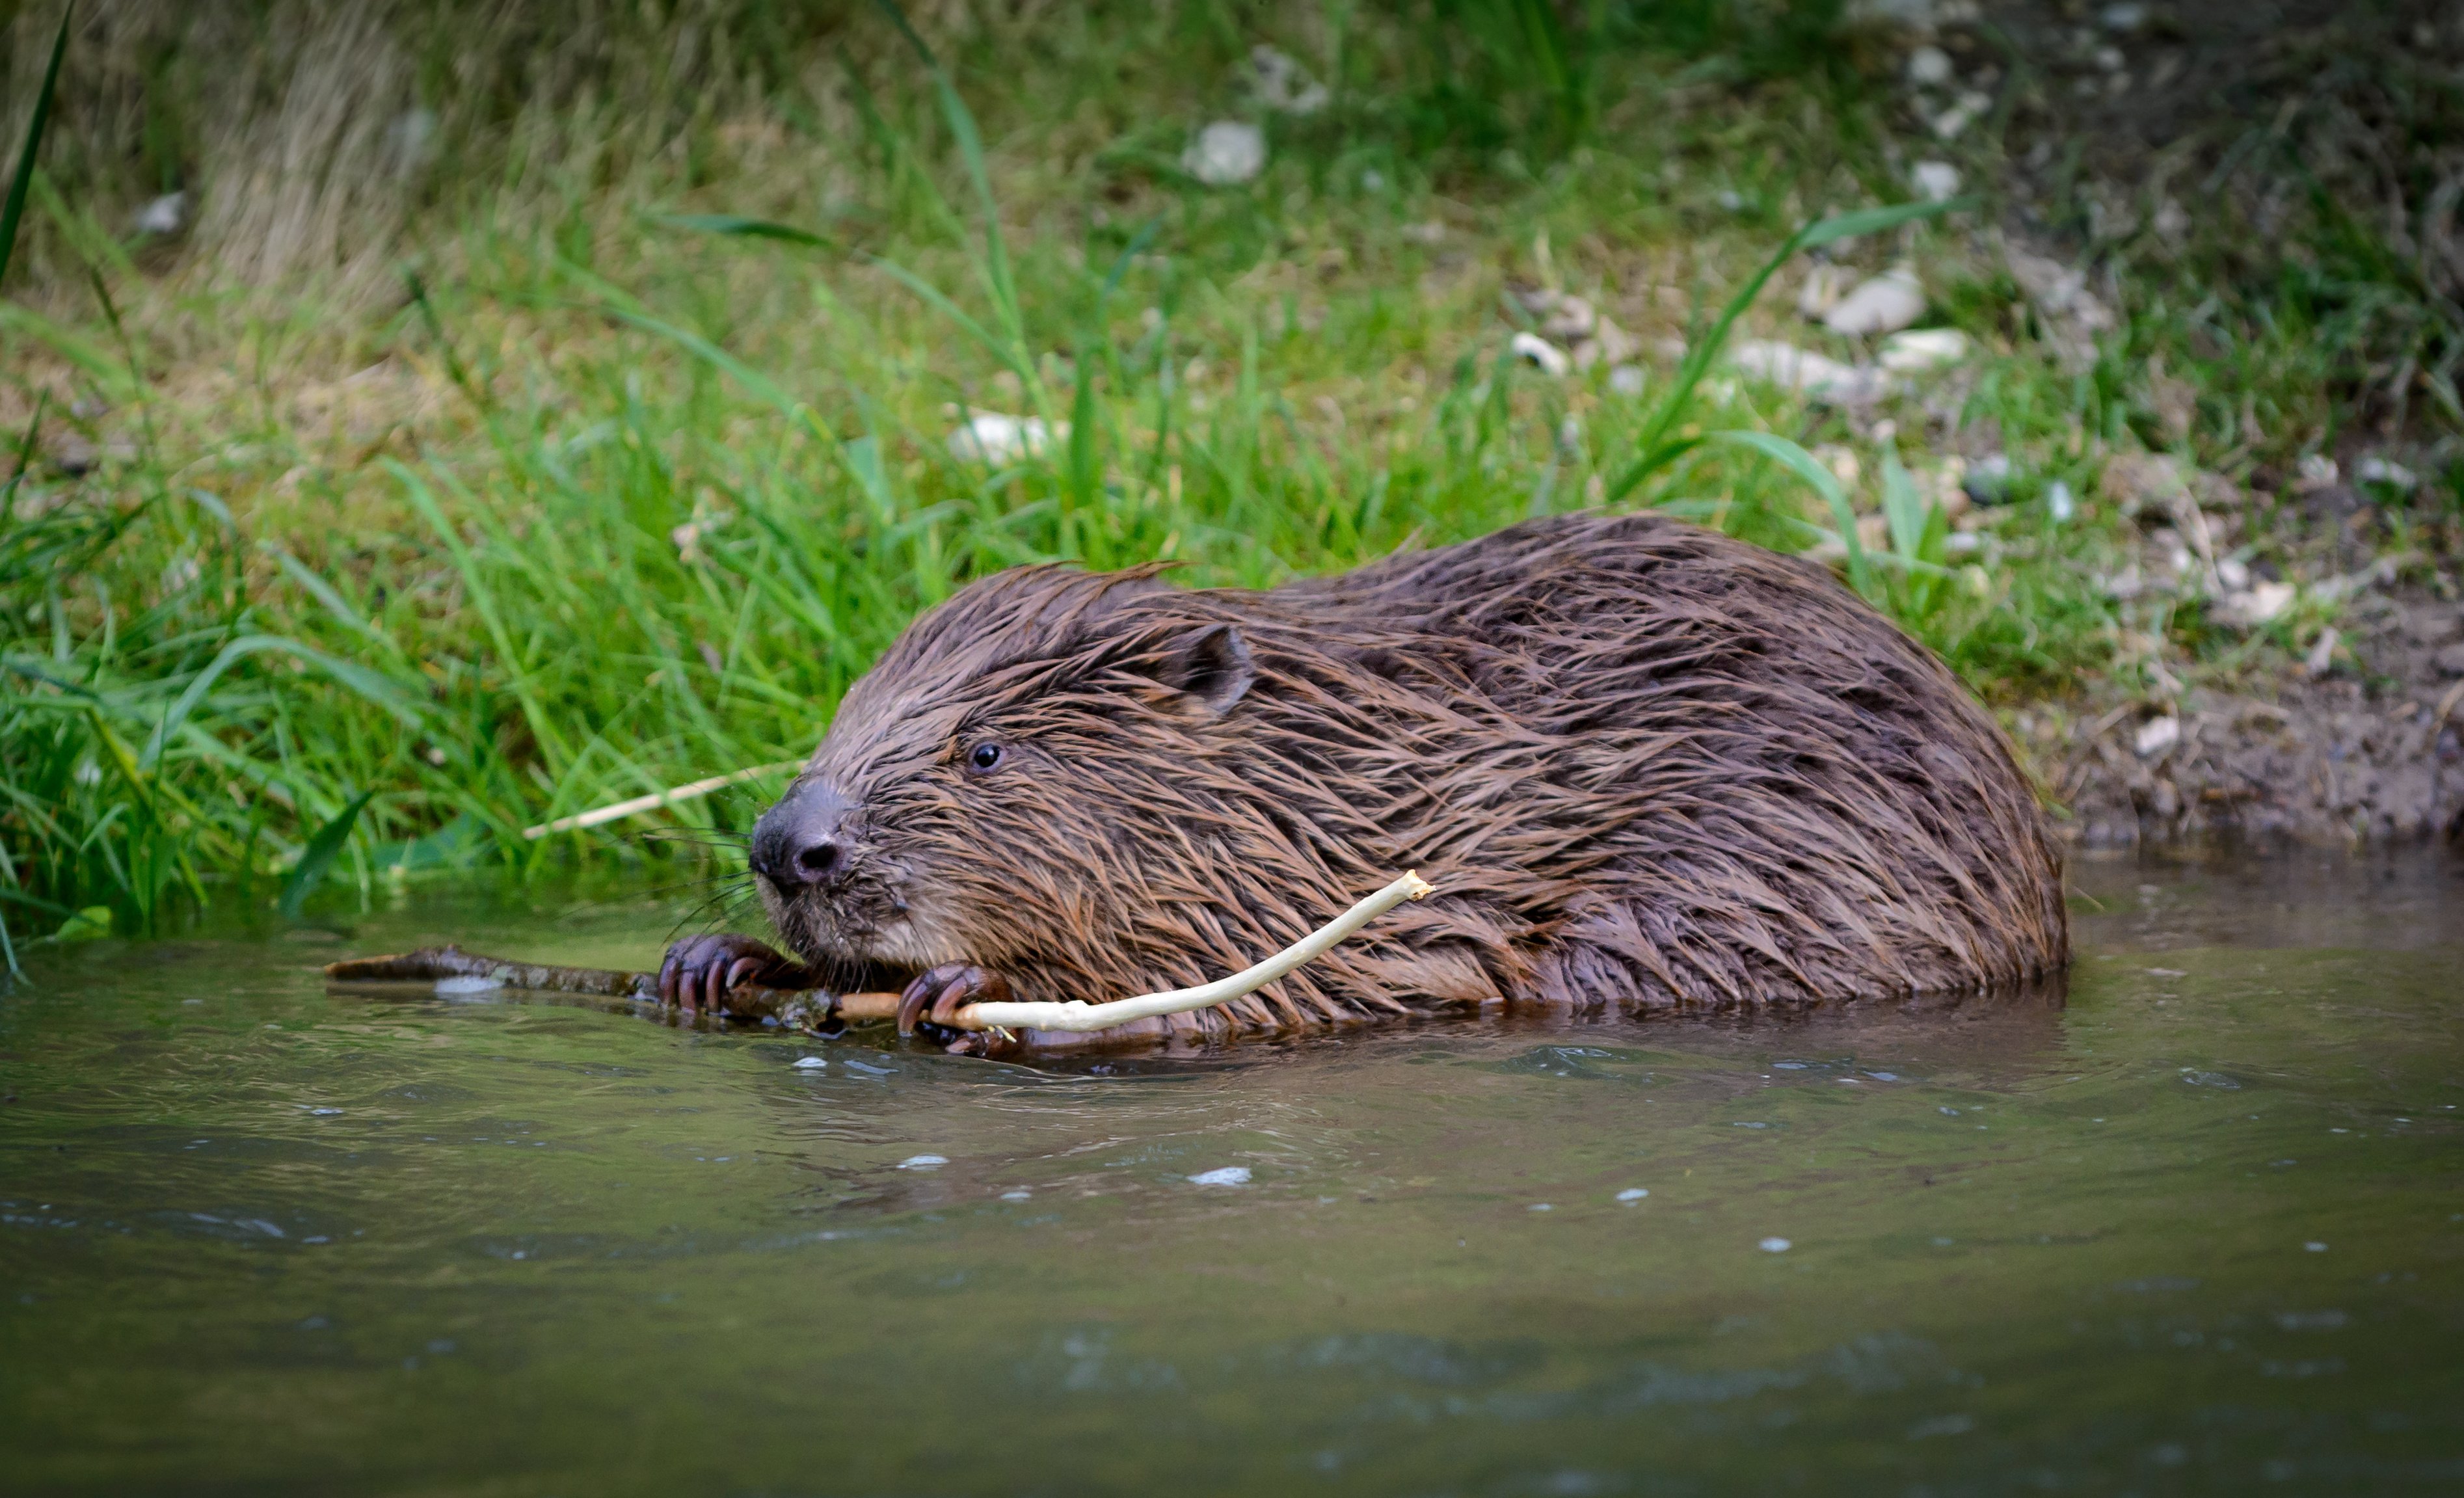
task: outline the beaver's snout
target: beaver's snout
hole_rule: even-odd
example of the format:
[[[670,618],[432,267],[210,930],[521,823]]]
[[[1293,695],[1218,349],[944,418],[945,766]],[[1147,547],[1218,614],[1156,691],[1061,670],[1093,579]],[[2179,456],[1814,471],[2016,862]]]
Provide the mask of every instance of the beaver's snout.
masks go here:
[[[750,850],[750,867],[784,899],[791,900],[809,887],[836,885],[847,880],[851,861],[845,826],[851,808],[850,801],[825,781],[800,781],[789,793],[756,821]]]

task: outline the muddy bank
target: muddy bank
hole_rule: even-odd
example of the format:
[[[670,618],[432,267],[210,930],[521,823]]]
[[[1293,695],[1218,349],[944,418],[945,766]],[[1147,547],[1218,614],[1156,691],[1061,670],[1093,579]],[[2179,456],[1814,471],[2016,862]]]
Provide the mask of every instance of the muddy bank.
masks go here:
[[[2464,840],[2464,605],[2425,595],[2366,597],[2348,606],[2339,622],[2339,645],[2329,669],[2315,679],[2298,672],[2233,687],[2190,683],[2170,702],[2039,706],[2016,715],[2013,727],[2054,797],[2067,811],[2061,827],[2077,843],[2094,848],[2226,835],[2320,845]]]

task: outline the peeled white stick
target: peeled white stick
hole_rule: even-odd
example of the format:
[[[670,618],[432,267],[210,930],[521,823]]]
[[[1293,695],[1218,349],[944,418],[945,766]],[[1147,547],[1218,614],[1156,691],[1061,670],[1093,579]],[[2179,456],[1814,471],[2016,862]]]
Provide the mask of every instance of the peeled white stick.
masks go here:
[[[747,768],[639,797],[524,829],[525,840],[536,840],[553,833],[582,829],[642,812],[691,800],[757,777],[800,768],[802,761],[787,761]]]
[[[956,1013],[957,1027],[966,1029],[1039,1029],[1085,1032],[1103,1029],[1137,1020],[1200,1009],[1238,999],[1312,960],[1402,901],[1421,899],[1435,888],[1409,870],[1398,878],[1285,950],[1235,975],[1200,986],[1092,1004],[1080,1001],[1057,1002],[979,1002],[962,1006]]]

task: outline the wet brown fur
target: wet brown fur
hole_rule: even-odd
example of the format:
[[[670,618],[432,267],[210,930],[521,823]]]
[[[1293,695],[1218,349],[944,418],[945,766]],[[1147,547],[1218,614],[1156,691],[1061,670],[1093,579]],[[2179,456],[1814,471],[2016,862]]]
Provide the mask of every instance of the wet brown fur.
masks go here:
[[[1097,575],[1046,566],[978,581],[917,621],[853,689],[806,770],[850,799],[848,882],[827,894],[764,894],[783,935],[806,960],[851,982],[965,961],[1005,977],[1018,999],[1111,999],[1211,980],[1283,947],[1409,866],[1440,886],[1315,964],[1242,1002],[1152,1025],[1194,1034],[1346,1022],[1504,999],[1590,1009],[1784,1005],[2002,985],[2061,966],[2068,952],[2058,851],[2000,733],[1943,665],[1815,566],[1658,517],[1581,517],[1526,523],[1485,539],[1265,592],[1168,587],[1151,568]],[[1003,763],[980,774],[964,758],[986,739],[1004,746]]]

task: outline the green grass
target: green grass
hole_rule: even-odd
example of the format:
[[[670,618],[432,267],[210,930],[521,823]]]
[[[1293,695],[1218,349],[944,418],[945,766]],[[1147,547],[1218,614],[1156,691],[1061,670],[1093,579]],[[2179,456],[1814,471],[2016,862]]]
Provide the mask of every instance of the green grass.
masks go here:
[[[1466,0],[1421,52],[1393,49],[1395,17],[1338,11],[1327,113],[1272,122],[1273,165],[1248,187],[1205,190],[1173,165],[1197,114],[1161,101],[1245,48],[1247,32],[1153,12],[1113,35],[1063,34],[1026,57],[981,43],[948,79],[925,60],[847,66],[846,134],[811,135],[791,107],[682,128],[677,150],[609,182],[567,161],[527,189],[444,205],[389,302],[297,302],[147,275],[101,235],[90,281],[0,312],[8,367],[34,420],[100,445],[99,466],[76,480],[35,470],[11,489],[0,554],[0,913],[15,937],[155,930],[217,898],[301,910],[429,871],[495,864],[520,873],[728,856],[643,828],[742,829],[782,778],[760,779],[645,819],[531,840],[524,827],[709,775],[802,758],[845,689],[909,620],[969,578],[1022,562],[1179,560],[1185,582],[1262,585],[1590,504],[1653,505],[1789,551],[1839,536],[1854,582],[1998,702],[2061,690],[2128,661],[2139,622],[2097,588],[2123,535],[2109,513],[2055,523],[2041,498],[2057,480],[2087,496],[2104,452],[2136,440],[2131,339],[2077,377],[2007,324],[2010,297],[1965,219],[1864,225],[1830,251],[1870,267],[1909,253],[1983,350],[1947,411],[1903,401],[1884,437],[1773,391],[1707,376],[1722,310],[1815,341],[1751,284],[1803,223],[1902,197],[1875,155],[1873,116],[1819,47],[1777,57],[1686,11],[1647,34],[1625,13]],[[1548,277],[1611,297],[1636,333],[1688,341],[1686,362],[1653,362],[1640,396],[1521,365],[1505,346],[1527,319],[1501,285]],[[1982,566],[1956,556],[1915,482],[1961,429],[1991,418],[2020,475]],[[1069,426],[1039,454],[991,464],[952,452],[949,431],[974,409]],[[1804,452],[1833,443],[1860,452],[1865,480],[1847,491]],[[1854,545],[1853,509],[1883,512],[1888,540],[1870,559]],[[94,223],[55,205],[54,251]],[[1448,77],[1490,83],[1479,103],[1452,94]]]

